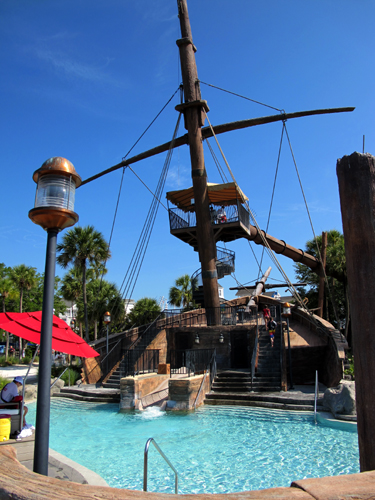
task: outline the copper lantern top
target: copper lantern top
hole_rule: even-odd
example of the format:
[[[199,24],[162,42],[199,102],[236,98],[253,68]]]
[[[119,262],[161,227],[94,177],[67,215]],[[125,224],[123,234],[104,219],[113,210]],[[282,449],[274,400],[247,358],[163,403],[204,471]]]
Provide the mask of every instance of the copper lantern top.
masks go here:
[[[68,160],[62,157],[51,157],[43,163],[39,169],[34,172],[33,176],[33,180],[37,183],[39,177],[48,174],[59,174],[69,176],[71,175],[74,180],[76,188],[80,186],[82,181],[81,177],[77,173],[72,163]]]

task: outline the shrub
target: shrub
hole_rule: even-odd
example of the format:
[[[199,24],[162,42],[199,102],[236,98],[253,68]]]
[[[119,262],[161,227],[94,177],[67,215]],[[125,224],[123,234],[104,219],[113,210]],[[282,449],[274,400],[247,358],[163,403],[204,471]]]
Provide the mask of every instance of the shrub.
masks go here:
[[[0,376],[0,390],[2,390],[2,389],[6,384],[10,382],[11,381],[5,378]]]
[[[62,376],[61,378],[64,382],[66,387],[67,386],[69,385],[69,376],[70,378],[70,385],[75,385],[76,381],[80,379],[82,375],[73,368],[69,368]]]
[[[4,366],[10,366],[18,363],[18,358],[11,356],[8,357],[8,360],[5,360],[5,355],[4,355],[0,357],[0,366],[6,367]]]
[[[61,380],[63,380],[65,384],[65,385],[69,385],[69,375],[70,377],[70,385],[74,385],[75,384],[77,380],[81,378],[81,370],[79,367],[73,366],[71,365],[65,373],[61,376]],[[57,378],[64,371],[66,367],[62,366],[52,366],[51,373],[52,378]]]
[[[350,375],[353,381],[354,380],[355,380],[354,361],[354,356],[349,354],[348,354],[347,358],[349,363],[349,367],[343,371],[345,375]]]

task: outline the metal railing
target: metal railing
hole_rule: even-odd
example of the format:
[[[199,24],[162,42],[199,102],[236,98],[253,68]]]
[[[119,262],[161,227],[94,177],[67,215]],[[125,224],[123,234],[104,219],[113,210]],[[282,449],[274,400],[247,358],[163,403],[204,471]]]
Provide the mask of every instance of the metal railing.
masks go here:
[[[215,349],[192,349],[188,350],[170,350],[170,375],[177,374],[186,374],[188,377],[202,373],[206,370],[207,365],[209,364]]]
[[[211,359],[208,365],[207,366],[205,374],[202,381],[198,392],[194,402],[194,409],[196,409],[196,405],[203,387],[206,378],[209,372],[210,376],[209,390],[210,390],[214,379],[216,375],[216,350],[215,348],[211,358]]]
[[[251,391],[253,391],[253,383],[255,375],[256,360],[257,356],[259,339],[259,319],[260,315],[258,312],[256,315],[257,322],[256,320],[256,333],[253,351],[251,361]]]
[[[226,206],[225,208],[226,220],[214,214],[219,212],[221,207],[220,205],[212,205],[213,209],[213,213],[211,220],[211,225],[218,225],[235,222],[241,222],[245,227],[249,228],[250,224],[250,215],[247,209],[243,206],[239,200],[237,200],[237,204]],[[181,209],[177,208],[170,208],[169,211],[170,231],[186,228],[196,227],[196,212],[185,212]]]
[[[318,375],[318,371],[316,370],[315,382],[315,386],[314,403],[314,419],[316,425],[317,423],[317,400],[319,396],[319,390]]]
[[[135,375],[143,373],[150,373],[158,371],[159,359],[159,350],[151,349],[128,349],[124,350],[120,367],[120,377],[125,377],[131,375]]]
[[[153,438],[149,438],[145,445],[144,456],[144,470],[143,487],[143,491],[147,491],[148,468],[148,453],[150,444],[152,443],[162,457],[173,471],[175,475],[175,494],[178,494],[178,473],[177,471],[162,451]]]

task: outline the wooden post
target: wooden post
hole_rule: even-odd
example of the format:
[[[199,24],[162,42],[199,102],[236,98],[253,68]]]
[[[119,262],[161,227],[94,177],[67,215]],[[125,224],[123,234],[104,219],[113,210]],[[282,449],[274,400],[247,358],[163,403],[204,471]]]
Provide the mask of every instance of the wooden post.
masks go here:
[[[201,266],[205,305],[208,324],[215,325],[220,324],[220,308],[216,264],[216,246],[211,221],[207,185],[207,177],[204,162],[203,144],[201,126],[202,128],[202,108],[208,109],[206,103],[201,100],[200,89],[195,58],[195,48],[193,44],[186,0],[177,0],[182,38],[176,41],[179,48],[180,54],[185,103],[178,107],[184,114],[186,128],[188,132],[188,140],[190,152],[197,230],[198,249]]]
[[[349,293],[351,309],[355,372],[356,399],[360,465],[361,472],[375,469],[375,329],[375,268],[374,264],[375,244],[375,158],[368,154],[353,153],[349,156],[345,156],[337,161],[337,171],[344,236]]]
[[[324,291],[325,285],[325,279],[324,274],[319,277],[318,301],[318,306],[319,310],[318,314],[323,318]],[[326,267],[326,260],[327,238],[327,232],[322,232],[322,240],[321,253],[322,265],[324,271]]]

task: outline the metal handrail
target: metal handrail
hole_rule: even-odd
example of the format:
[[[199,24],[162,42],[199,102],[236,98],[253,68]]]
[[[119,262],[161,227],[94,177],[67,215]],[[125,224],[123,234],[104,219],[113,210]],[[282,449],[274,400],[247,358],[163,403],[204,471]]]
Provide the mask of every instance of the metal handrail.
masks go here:
[[[210,376],[210,388],[211,390],[211,385],[214,378],[216,374],[216,348],[213,353],[210,361],[207,366],[205,374],[202,381],[198,392],[194,402],[194,409],[196,409],[196,405],[202,389],[204,384],[204,382],[207,376],[210,371],[213,373],[213,376]],[[212,369],[210,370],[211,366],[212,364]]]
[[[317,424],[317,398],[319,397],[319,393],[318,376],[318,372],[316,369],[315,386],[314,405],[314,416],[315,424]]]
[[[253,384],[255,373],[255,366],[257,353],[258,349],[259,335],[259,314],[257,311],[256,316],[257,317],[256,324],[256,333],[253,351],[251,361],[251,391],[253,391]]]
[[[175,494],[178,494],[178,473],[177,471],[166,456],[165,455],[157,444],[154,438],[149,438],[146,443],[144,453],[144,472],[143,487],[143,491],[147,491],[147,483],[148,461],[148,452],[150,444],[152,443],[155,447],[159,453],[164,459],[173,471],[174,471],[175,475]]]

